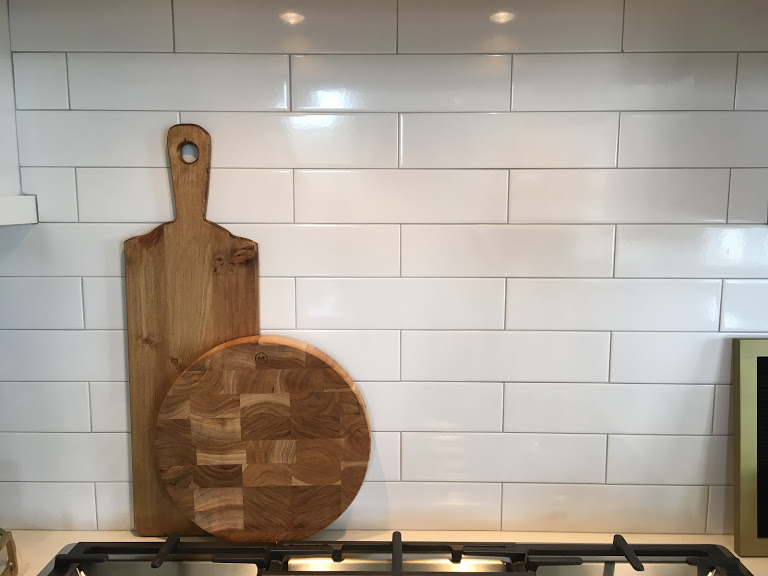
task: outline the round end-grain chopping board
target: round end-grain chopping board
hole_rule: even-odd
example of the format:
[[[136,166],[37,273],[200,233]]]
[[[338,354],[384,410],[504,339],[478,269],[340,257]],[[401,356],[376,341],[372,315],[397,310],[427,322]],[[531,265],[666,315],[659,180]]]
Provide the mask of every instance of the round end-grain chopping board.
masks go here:
[[[155,447],[160,477],[173,500],[190,519],[206,531],[225,539],[239,541],[301,540],[328,526],[347,508],[363,483],[370,455],[370,427],[364,402],[354,382],[332,358],[308,344],[280,336],[253,336],[229,341],[210,350],[189,366],[173,384],[163,402],[157,419]]]

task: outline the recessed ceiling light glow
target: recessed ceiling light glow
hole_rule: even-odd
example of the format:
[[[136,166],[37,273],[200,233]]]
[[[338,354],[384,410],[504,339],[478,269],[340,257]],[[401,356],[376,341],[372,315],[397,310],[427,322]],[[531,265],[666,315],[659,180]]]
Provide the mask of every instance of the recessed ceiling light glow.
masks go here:
[[[491,14],[490,19],[492,22],[501,24],[509,22],[515,18],[515,14],[511,12],[507,11],[499,11]]]
[[[282,20],[290,25],[295,25],[305,20],[305,16],[299,13],[295,12],[289,12],[291,11],[280,14],[280,17]]]

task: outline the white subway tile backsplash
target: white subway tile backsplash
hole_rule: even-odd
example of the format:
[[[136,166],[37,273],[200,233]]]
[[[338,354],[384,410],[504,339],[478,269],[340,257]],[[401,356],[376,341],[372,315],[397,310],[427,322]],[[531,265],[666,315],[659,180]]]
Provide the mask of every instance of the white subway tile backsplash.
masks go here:
[[[396,52],[397,26],[396,0],[368,0],[363,3],[353,0],[326,0],[321,3],[310,0],[295,0],[289,6],[279,0],[263,0],[256,2],[244,2],[237,0],[222,0],[213,4],[204,0],[174,0],[174,15],[176,50],[180,52],[196,52],[259,53],[263,52],[294,53],[390,53]]]
[[[744,0],[737,2],[726,0],[678,0],[671,2],[664,0],[627,0],[625,6],[623,44],[623,50],[630,51],[755,51],[768,50],[768,38],[765,33],[764,23],[768,17],[768,6],[761,0]]]
[[[371,421],[372,431],[445,431],[500,432],[502,427],[502,384],[498,382],[362,382],[357,384],[363,394]]]
[[[421,482],[365,482],[350,506],[328,529],[380,529],[389,530],[395,526],[407,530],[433,529],[437,527],[442,530],[498,530],[501,501],[501,488],[500,484],[484,483]]]
[[[401,441],[399,432],[371,432],[371,456],[365,480],[369,482],[376,481],[398,481],[400,478],[400,463],[401,459],[400,450]]]
[[[203,112],[181,112],[181,122],[204,125],[213,138],[212,167],[256,168],[397,168],[397,144],[398,138],[397,115],[364,113],[351,114],[252,113]]]
[[[76,168],[79,217],[80,222],[166,222],[174,219],[174,211],[172,197],[170,190],[170,174],[168,168]]]
[[[127,329],[125,310],[125,296],[124,279],[120,277],[84,277],[82,281],[83,287],[83,298],[85,329],[112,329],[123,330]]]
[[[603,435],[447,433],[428,433],[406,432],[403,436],[402,476],[404,481],[434,481],[438,480],[480,482],[531,482],[602,483],[605,478],[606,441]]]
[[[709,486],[709,493],[706,532],[708,534],[734,534],[734,490],[733,486]]]
[[[762,167],[768,164],[768,112],[748,112],[691,111],[685,112],[621,112],[618,160],[618,167],[699,167],[703,168],[728,167]]]
[[[68,54],[69,86],[72,109],[119,110],[231,110],[235,111],[286,110],[288,106],[288,55],[210,54],[98,54]],[[204,78],[204,82],[190,82],[195,78]]]
[[[747,223],[764,224],[768,223],[768,169],[732,169],[731,174],[728,216],[728,223]]]
[[[70,482],[125,481],[130,479],[130,438],[128,434],[56,433],[0,433],[0,461],[12,464],[0,467],[0,482]]]
[[[513,330],[600,330],[717,331],[719,319],[721,280],[651,280],[597,279],[508,279],[507,284],[506,313],[506,328]]]
[[[547,113],[515,112],[511,113],[448,113],[444,114],[408,113],[401,115],[400,153],[400,165],[405,168],[585,168],[614,167],[616,159],[618,112],[551,112]]]
[[[0,432],[90,432],[88,384],[84,382],[0,382]]]
[[[297,279],[297,328],[304,329],[498,329],[503,329],[504,283],[503,279],[430,279],[393,278],[389,279]]]
[[[69,109],[67,66],[66,54],[61,53],[15,53],[13,57],[13,65],[16,105],[17,109]]]
[[[511,170],[509,188],[509,223],[692,223],[725,222],[728,207],[729,173],[727,169],[589,169],[585,170]],[[766,194],[766,214],[768,214],[768,191]]]
[[[736,73],[736,54],[719,53],[715,54],[650,54],[615,53],[611,54],[530,54],[514,55],[512,110],[694,110],[733,109],[733,89]]]
[[[608,443],[607,484],[695,485],[723,485],[732,483],[732,449],[730,436],[618,436],[610,435]]]
[[[567,0],[550,0],[532,3],[521,0],[506,0],[498,2],[464,2],[460,0],[400,0],[398,7],[398,52],[430,53],[505,52],[584,52],[617,51],[621,50],[622,4],[619,0],[588,0],[579,2],[578,6]]]
[[[177,114],[172,112],[18,111],[17,116],[19,161],[22,166],[109,166],[132,167],[166,167],[166,134],[168,129],[177,122]]]
[[[38,222],[74,222],[78,221],[77,195],[75,177],[75,170],[71,168],[20,168],[22,190],[24,194],[35,195],[37,198]]]
[[[5,526],[20,530],[93,530],[97,529],[96,516],[96,506],[93,483],[57,482],[0,482],[0,516]]]
[[[0,329],[83,329],[82,296],[79,278],[38,277],[34,278],[14,277],[0,277]]]
[[[720,330],[724,332],[768,332],[768,311],[764,305],[768,296],[768,281],[754,280],[724,280],[723,285],[723,298]]]
[[[296,222],[333,223],[505,223],[507,207],[507,171],[497,170],[297,170],[295,174]]]
[[[91,424],[93,432],[130,432],[129,393],[127,382],[89,382]]]
[[[610,434],[685,434],[706,435],[711,433],[714,398],[713,386],[637,384],[506,383],[504,397],[504,432],[525,432],[583,434],[587,433]]]
[[[432,56],[410,55],[352,55],[348,56],[292,56],[291,70],[292,78],[292,110],[335,111],[344,110],[416,112],[423,111],[437,112],[454,111],[509,111],[511,72],[511,57],[503,55],[436,55]]]
[[[546,225],[496,226],[404,225],[402,229],[402,276],[484,277],[493,276],[525,277],[530,276],[553,277],[584,276],[589,277],[612,276],[614,226],[554,226]]]
[[[173,51],[172,0],[137,0],[125,3],[99,0],[70,0],[63,2],[56,0],[10,0],[11,47],[15,51],[65,51],[70,52],[89,51],[102,52],[106,51],[165,52]]]
[[[715,388],[714,421],[712,431],[712,435],[729,435],[733,434],[733,420],[731,412],[731,385],[717,385]]]
[[[768,53],[744,53],[739,55],[738,75],[736,89],[735,108],[747,110],[768,110]]]
[[[292,222],[294,209],[293,196],[293,174],[291,170],[222,169],[213,169],[210,174],[210,187],[207,208],[207,219],[213,222],[224,224],[233,222],[264,223],[281,223]]]
[[[504,484],[503,491],[502,529],[512,531],[600,532],[649,533],[703,533],[707,516],[707,486],[640,486],[618,485],[530,484]]]
[[[399,231],[396,225],[370,225],[366,226],[344,225],[304,225],[298,226],[233,224],[226,227],[234,234],[252,239],[259,244],[259,264],[261,276],[397,276],[399,269]]]
[[[675,225],[621,225],[617,227],[615,270],[615,277],[686,278],[759,278],[768,276],[768,230],[767,226]]]
[[[402,336],[402,380],[450,381],[517,381],[608,382],[609,333],[577,332],[429,331],[403,331]]]
[[[95,492],[98,530],[133,530],[132,493],[132,487],[130,483],[124,482],[97,482],[95,486]]]
[[[292,329],[296,327],[296,300],[295,285],[296,281],[292,278],[260,278],[259,283],[260,325],[261,329]]]
[[[125,333],[121,331],[79,330],[0,330],[0,366],[3,366],[3,379],[15,381],[54,381],[127,380],[126,349]],[[43,354],[45,361],[40,361]]]

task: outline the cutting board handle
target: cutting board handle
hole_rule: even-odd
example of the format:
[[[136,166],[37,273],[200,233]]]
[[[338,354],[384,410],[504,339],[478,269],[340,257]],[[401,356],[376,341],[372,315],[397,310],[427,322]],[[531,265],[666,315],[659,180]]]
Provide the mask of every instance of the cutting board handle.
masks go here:
[[[167,142],[169,161],[171,170],[174,200],[176,213],[176,221],[183,224],[194,224],[206,221],[206,211],[209,187],[209,181],[211,150],[211,139],[209,133],[200,126],[193,124],[180,124],[172,127],[168,130]],[[188,149],[193,147],[187,144],[192,144],[197,148],[198,154],[197,159],[190,162],[182,157],[182,148]]]

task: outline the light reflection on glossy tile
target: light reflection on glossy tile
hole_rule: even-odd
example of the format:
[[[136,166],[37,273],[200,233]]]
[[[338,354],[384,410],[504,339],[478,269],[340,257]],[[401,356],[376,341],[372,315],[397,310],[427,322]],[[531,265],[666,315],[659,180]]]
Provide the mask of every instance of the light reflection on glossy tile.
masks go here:
[[[720,330],[724,332],[763,332],[768,331],[768,310],[765,304],[768,298],[768,281],[754,280],[725,280],[723,286],[722,318]]]
[[[736,109],[768,110],[768,53],[744,53],[739,55],[738,76],[735,105]]]

